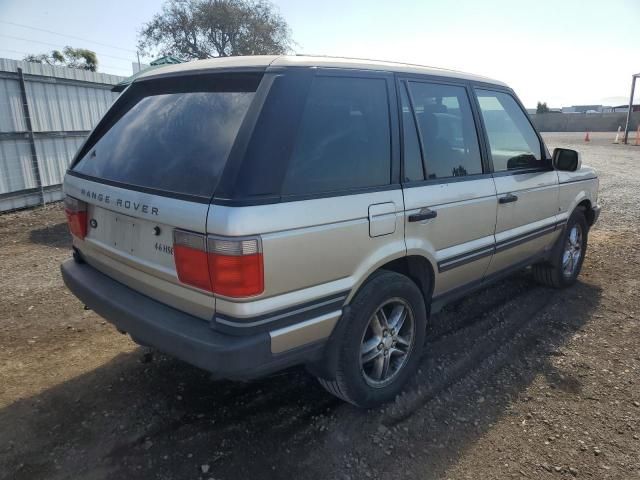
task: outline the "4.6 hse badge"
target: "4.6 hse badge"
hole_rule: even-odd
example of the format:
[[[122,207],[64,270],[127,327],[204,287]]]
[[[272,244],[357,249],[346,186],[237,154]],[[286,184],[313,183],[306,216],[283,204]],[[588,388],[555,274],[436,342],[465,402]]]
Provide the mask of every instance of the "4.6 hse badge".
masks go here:
[[[166,254],[173,255],[173,247],[169,245],[164,244],[157,242],[155,242],[154,248],[156,250]]]

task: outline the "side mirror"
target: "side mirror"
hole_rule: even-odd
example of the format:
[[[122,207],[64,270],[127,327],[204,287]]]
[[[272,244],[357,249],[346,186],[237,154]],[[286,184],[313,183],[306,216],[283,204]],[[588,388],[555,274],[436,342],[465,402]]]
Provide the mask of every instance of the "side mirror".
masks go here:
[[[552,159],[553,166],[556,170],[565,171],[575,171],[581,168],[581,161],[579,152],[570,149],[560,148],[555,148],[553,152]]]

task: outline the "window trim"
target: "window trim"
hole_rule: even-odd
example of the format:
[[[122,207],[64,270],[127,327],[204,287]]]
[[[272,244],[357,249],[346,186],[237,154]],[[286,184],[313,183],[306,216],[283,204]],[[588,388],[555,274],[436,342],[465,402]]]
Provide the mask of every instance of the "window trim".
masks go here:
[[[478,82],[472,82],[474,105],[477,110],[479,119],[483,134],[492,173],[494,177],[498,177],[532,173],[540,173],[554,170],[547,155],[547,150],[542,138],[519,99],[510,88]],[[506,170],[496,171],[495,168],[488,135],[478,98],[477,90],[482,90],[490,92],[506,94],[512,98],[517,106],[523,114],[537,137],[540,148],[541,158],[548,165],[539,167],[529,167],[510,170]]]
[[[447,77],[413,74],[396,74],[396,83],[398,102],[398,113],[400,120],[400,144],[402,148],[402,171],[401,182],[402,186],[410,187],[467,181],[479,180],[485,178],[490,178],[493,171],[491,160],[487,153],[482,126],[478,122],[478,114],[475,103],[477,101],[472,91],[471,82],[460,79],[451,79]],[[428,172],[424,155],[424,146],[421,132],[419,128],[409,82],[459,87],[464,89],[470,108],[479,149],[482,172],[464,176],[454,176],[431,179],[426,178]],[[402,105],[400,99],[400,89],[403,85],[406,89],[418,138],[423,169],[424,180],[404,181],[404,131],[402,121]]]
[[[400,82],[401,88],[404,88],[409,102],[409,107],[411,111],[411,116],[413,120],[413,128],[415,129],[418,142],[423,175],[423,180],[427,179],[427,170],[424,152],[424,142],[422,137],[422,133],[418,125],[418,121],[413,99],[409,86],[409,82],[405,79]],[[401,133],[402,138],[403,149],[405,144],[404,131],[404,127]],[[402,109],[402,105],[400,102],[399,107],[399,111],[401,115],[403,114]],[[403,174],[404,172],[404,150],[403,151]],[[405,182],[405,177],[401,177],[401,181]]]

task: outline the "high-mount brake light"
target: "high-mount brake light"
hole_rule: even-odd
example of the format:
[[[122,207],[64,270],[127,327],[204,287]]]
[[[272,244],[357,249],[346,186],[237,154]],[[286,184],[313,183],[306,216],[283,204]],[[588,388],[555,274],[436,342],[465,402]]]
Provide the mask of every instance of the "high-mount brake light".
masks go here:
[[[64,209],[69,229],[72,235],[80,239],[84,239],[87,233],[87,204],[84,202],[73,197],[66,196],[64,200]]]
[[[174,229],[174,258],[179,281],[224,296],[239,298],[257,295],[264,291],[264,284],[263,261],[261,242],[258,237],[234,239],[209,236]]]

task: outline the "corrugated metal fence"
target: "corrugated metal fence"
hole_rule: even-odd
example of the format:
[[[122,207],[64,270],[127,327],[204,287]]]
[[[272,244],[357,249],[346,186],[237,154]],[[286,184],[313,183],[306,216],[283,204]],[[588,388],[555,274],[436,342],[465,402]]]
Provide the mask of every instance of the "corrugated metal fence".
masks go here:
[[[61,185],[64,174],[73,156],[89,132],[118,95],[110,91],[112,86],[122,81],[123,77],[63,67],[56,67],[7,59],[0,59],[0,212],[62,199]]]

